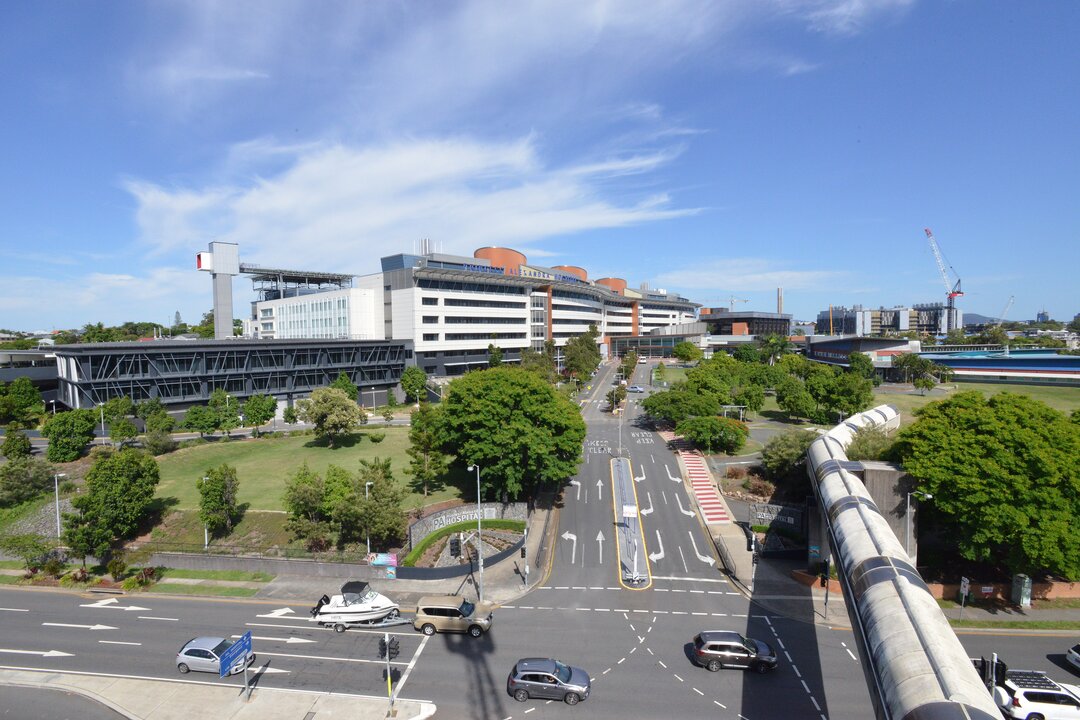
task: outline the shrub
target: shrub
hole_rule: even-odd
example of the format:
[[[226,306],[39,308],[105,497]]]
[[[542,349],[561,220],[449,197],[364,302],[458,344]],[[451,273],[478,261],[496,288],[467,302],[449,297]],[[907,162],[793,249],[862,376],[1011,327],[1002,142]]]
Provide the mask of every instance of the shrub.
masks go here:
[[[866,427],[857,431],[846,451],[849,460],[881,460],[886,458],[895,442],[887,436],[882,428],[872,427]]]
[[[11,506],[24,502],[52,489],[53,485],[55,468],[46,461],[31,457],[16,457],[0,467],[0,506]]]
[[[82,567],[78,567],[60,578],[60,585],[64,587],[70,587],[87,583],[90,577],[86,569]]]
[[[744,479],[748,475],[746,468],[742,466],[728,466],[726,473],[726,477],[730,479]]]
[[[64,494],[74,493],[78,488],[78,484],[73,481],[69,480],[65,480],[59,484],[59,491]]]
[[[59,578],[63,573],[65,568],[65,564],[60,558],[53,555],[48,558],[43,565],[43,571],[48,577],[55,578]]]
[[[803,464],[806,452],[810,445],[818,436],[812,431],[794,430],[775,436],[768,441],[762,451],[762,462],[769,478],[777,480],[789,477]]]
[[[143,438],[142,443],[143,447],[156,456],[166,454],[175,451],[178,447],[178,443],[169,434],[162,432],[148,432]]]
[[[95,461],[101,458],[108,457],[114,454],[115,450],[112,446],[106,445],[94,445],[89,452],[89,457]]]
[[[764,497],[772,497],[775,492],[776,488],[775,484],[756,475],[750,475],[743,484],[744,489],[751,494]]]
[[[368,434],[368,436],[372,443],[380,443],[386,438],[386,433],[382,432],[373,432]]]
[[[199,446],[207,443],[207,440],[204,438],[192,438],[190,439],[183,440],[178,443],[178,448],[180,449]]]
[[[107,570],[113,578],[115,582],[120,582],[127,569],[127,565],[123,555],[117,554],[110,559],[107,565]]]

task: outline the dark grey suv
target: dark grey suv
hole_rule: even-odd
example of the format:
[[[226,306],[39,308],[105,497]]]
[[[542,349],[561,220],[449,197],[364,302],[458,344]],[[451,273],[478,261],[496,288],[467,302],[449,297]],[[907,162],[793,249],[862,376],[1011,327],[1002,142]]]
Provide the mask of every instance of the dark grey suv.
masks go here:
[[[775,668],[777,664],[777,657],[773,648],[763,641],[747,638],[735,631],[704,631],[694,637],[692,655],[695,663],[714,672],[723,668],[750,669],[760,673],[765,673]]]
[[[591,679],[587,672],[583,669],[566,665],[554,659],[534,658],[525,658],[518,661],[512,669],[507,679],[507,692],[518,701],[524,702],[531,698],[554,700],[562,700],[570,705],[575,705],[579,702],[588,698],[591,687]]]

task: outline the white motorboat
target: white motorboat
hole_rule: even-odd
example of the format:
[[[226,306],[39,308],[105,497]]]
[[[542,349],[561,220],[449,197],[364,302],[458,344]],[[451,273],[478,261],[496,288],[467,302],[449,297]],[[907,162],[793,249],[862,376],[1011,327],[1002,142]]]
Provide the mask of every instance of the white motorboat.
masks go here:
[[[312,619],[322,625],[344,626],[355,623],[372,623],[399,615],[398,605],[385,596],[371,589],[368,583],[359,581],[348,581],[341,588],[341,593],[333,596],[324,595],[310,612]]]

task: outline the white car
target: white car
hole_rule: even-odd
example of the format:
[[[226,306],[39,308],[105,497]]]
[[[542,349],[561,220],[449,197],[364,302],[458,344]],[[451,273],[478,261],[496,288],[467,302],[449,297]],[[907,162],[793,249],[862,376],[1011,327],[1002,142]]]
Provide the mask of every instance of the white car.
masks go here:
[[[1080,642],[1070,647],[1066,654],[1066,660],[1075,668],[1080,672]]]
[[[1080,687],[1057,683],[1041,672],[1021,671],[1009,671],[1002,688],[1004,692],[1000,709],[1006,717],[1018,720],[1072,720],[1080,718]]]

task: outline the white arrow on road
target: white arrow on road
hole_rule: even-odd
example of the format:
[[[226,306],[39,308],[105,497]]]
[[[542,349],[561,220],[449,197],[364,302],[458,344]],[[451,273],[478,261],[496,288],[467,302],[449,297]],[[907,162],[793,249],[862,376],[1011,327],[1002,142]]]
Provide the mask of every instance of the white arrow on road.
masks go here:
[[[571,480],[569,483],[577,488],[576,495],[576,500],[580,502],[581,483],[577,480]]]
[[[602,501],[602,495],[603,483],[602,479],[598,479],[597,481],[598,495],[600,500]]]
[[[678,494],[676,494],[677,503],[682,514],[692,517],[694,516],[694,512],[692,510],[688,510],[684,509],[681,503],[681,500]]]
[[[655,553],[650,553],[649,556],[650,561],[655,562],[664,558],[665,555],[662,542],[661,536],[657,528],[656,534],[659,551]]]
[[[53,650],[49,651],[35,651],[11,649],[0,649],[0,653],[8,653],[34,655],[45,657],[73,657],[73,654]]]
[[[694,535],[692,531],[688,531],[689,536],[695,553],[700,561],[705,562],[712,567],[715,563],[714,557],[709,556],[704,556],[699,553],[694,540]]]
[[[280,608],[271,612],[267,614],[257,615],[257,617],[272,618],[280,618],[288,614],[295,613],[291,608],[285,607],[287,608]]]
[[[119,606],[117,598],[108,598],[89,604],[83,604],[79,606],[81,607],[111,609],[117,609],[127,611],[148,611],[150,608],[135,606]]]
[[[603,564],[603,543],[605,539],[601,531],[599,531],[597,535],[596,540],[599,545],[599,564]]]
[[[649,503],[649,505],[647,509],[640,510],[640,514],[644,516],[651,514],[654,510],[653,504],[651,498],[651,493],[647,492],[647,496]]]
[[[293,637],[285,638],[258,636],[252,636],[252,640],[257,640],[279,642],[284,642],[288,644],[309,643],[314,643],[318,641]],[[232,635],[232,638],[238,638],[243,637],[240,635]]]
[[[292,671],[269,667],[264,665],[255,671],[255,676],[257,677],[263,674],[272,674],[289,673]]]
[[[576,550],[576,536],[568,531],[563,533],[562,538],[568,540],[572,540],[572,557],[571,564],[575,564]]]
[[[645,480],[646,476],[643,472],[640,477],[634,477],[634,482],[639,483]]]
[[[99,630],[116,630],[116,627],[98,624],[94,625],[68,624],[62,623],[42,623],[43,626],[65,627],[87,629],[94,631]]]
[[[682,478],[677,478],[671,475],[670,469],[665,465],[665,470],[667,473],[670,480],[674,482],[682,482]]]

